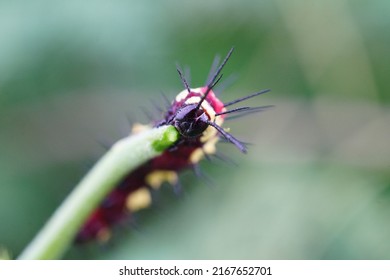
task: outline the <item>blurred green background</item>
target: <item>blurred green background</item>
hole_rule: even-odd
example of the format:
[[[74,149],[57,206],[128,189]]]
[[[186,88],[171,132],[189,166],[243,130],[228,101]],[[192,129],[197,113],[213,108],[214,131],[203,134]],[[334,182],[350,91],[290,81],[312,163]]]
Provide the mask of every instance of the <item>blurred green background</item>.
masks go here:
[[[390,53],[390,2],[386,0],[356,1],[232,1],[45,1],[0,1],[0,243],[15,257],[19,254],[83,175],[104,152],[100,142],[112,142],[129,132],[128,116],[134,120],[147,122],[140,107],[153,108],[150,100],[161,102],[160,90],[172,97],[182,89],[175,67],[176,62],[190,67],[193,87],[203,85],[215,54],[225,55],[232,45],[236,49],[224,72],[226,76],[237,74],[238,80],[223,93],[222,100],[227,101],[270,87],[272,92],[246,103],[254,106],[275,104],[275,109],[227,123],[238,138],[252,143],[248,155],[242,155],[231,145],[219,144],[220,150],[237,162],[237,166],[218,161],[202,163],[202,168],[213,180],[214,186],[210,187],[189,172],[183,174],[184,196],[176,197],[168,185],[158,194],[156,206],[137,214],[137,229],[119,227],[112,243],[106,246],[92,245],[71,248],[65,258],[110,259],[390,259]]]

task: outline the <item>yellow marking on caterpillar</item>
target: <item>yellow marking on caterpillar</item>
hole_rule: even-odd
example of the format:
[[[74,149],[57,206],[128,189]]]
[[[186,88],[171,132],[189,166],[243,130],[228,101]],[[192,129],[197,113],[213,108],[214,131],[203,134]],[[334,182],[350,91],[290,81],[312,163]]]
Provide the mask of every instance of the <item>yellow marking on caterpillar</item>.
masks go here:
[[[189,159],[192,164],[196,164],[197,163],[201,161],[199,160],[202,160],[204,156],[204,152],[202,148],[198,148],[196,149],[191,153],[190,158],[191,159]]]
[[[151,129],[151,126],[149,125],[145,125],[138,123],[134,123],[134,125],[132,127],[131,134],[137,134],[147,130]]]
[[[161,170],[157,170],[152,172],[146,176],[145,180],[148,185],[154,189],[159,189],[162,184],[162,183],[167,182],[172,185],[176,184],[178,180],[178,176],[176,172],[174,171]]]
[[[135,212],[145,208],[149,207],[152,201],[152,198],[150,192],[147,187],[142,187],[137,190],[128,195],[128,196],[126,200],[126,206],[131,212]]]
[[[219,137],[215,136],[215,137],[210,139],[203,145],[203,149],[205,153],[210,154],[215,154],[216,150],[216,145],[219,140]]]
[[[209,139],[204,143],[203,148],[199,148],[193,151],[190,156],[190,162],[193,164],[195,164],[199,162],[204,158],[205,154],[215,154],[216,152],[216,145],[220,138],[214,135],[215,136]]]

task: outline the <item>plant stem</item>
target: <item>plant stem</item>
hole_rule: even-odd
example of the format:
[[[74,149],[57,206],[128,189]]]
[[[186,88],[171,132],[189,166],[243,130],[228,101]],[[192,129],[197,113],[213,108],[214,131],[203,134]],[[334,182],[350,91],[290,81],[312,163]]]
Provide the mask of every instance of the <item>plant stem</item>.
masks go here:
[[[115,143],[112,147],[95,165],[80,182],[56,211],[34,239],[25,249],[18,258],[21,259],[57,259],[61,257],[74,240],[75,236],[82,225],[89,215],[124,176],[148,160],[158,155],[163,151],[174,143],[178,139],[179,135],[176,129],[172,126],[163,126],[158,128],[154,128],[144,132],[124,138]]]

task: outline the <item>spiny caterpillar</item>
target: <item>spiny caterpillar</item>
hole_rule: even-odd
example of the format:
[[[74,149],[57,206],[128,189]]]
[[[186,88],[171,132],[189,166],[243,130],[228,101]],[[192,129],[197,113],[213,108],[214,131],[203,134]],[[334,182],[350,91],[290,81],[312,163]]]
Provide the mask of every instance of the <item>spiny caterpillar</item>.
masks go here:
[[[219,59],[215,58],[206,86],[198,88],[191,88],[178,67],[177,70],[185,89],[176,96],[165,113],[162,120],[152,124],[153,128],[165,125],[173,125],[181,135],[180,139],[170,148],[158,156],[148,161],[126,176],[104,200],[98,208],[93,212],[79,232],[76,241],[83,242],[95,239],[104,242],[110,238],[110,227],[122,221],[133,213],[150,206],[152,201],[151,190],[157,190],[166,181],[175,187],[179,187],[178,172],[191,167],[196,168],[201,159],[216,152],[216,145],[221,135],[226,141],[231,143],[245,154],[247,150],[246,145],[222,128],[226,115],[240,112],[241,114],[232,116],[235,117],[263,110],[270,106],[252,107],[239,107],[232,109],[226,109],[230,106],[270,91],[268,89],[225,103],[218,99],[213,89],[222,78],[221,72],[233,52],[233,47],[218,67]],[[134,125],[131,132],[135,134],[150,128],[150,126]]]

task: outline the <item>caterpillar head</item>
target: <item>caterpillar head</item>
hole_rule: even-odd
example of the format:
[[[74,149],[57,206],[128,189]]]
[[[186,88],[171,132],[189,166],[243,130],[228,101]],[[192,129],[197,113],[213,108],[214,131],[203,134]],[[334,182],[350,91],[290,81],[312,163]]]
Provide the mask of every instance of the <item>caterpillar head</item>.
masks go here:
[[[199,137],[207,128],[209,125],[209,119],[206,113],[202,108],[198,108],[198,104],[186,104],[179,109],[174,118],[173,124],[182,136],[189,138]]]
[[[246,153],[247,149],[244,143],[240,141],[221,127],[225,115],[240,112],[246,114],[261,111],[271,106],[249,107],[239,107],[229,110],[225,108],[230,106],[259,95],[268,92],[268,89],[225,103],[222,103],[215,95],[213,91],[214,86],[219,82],[222,77],[221,71],[233,52],[233,47],[223,61],[208,81],[205,87],[195,89],[191,89],[179,68],[177,70],[185,88],[176,98],[176,103],[179,107],[175,112],[164,124],[174,125],[181,135],[186,138],[194,138],[202,136],[208,127],[212,127],[229,142],[236,146],[241,152]]]

